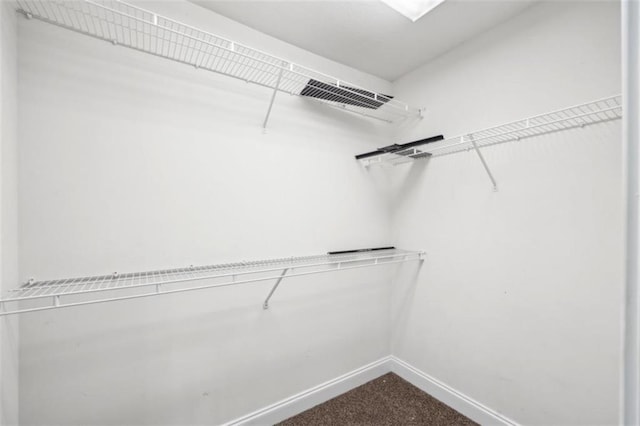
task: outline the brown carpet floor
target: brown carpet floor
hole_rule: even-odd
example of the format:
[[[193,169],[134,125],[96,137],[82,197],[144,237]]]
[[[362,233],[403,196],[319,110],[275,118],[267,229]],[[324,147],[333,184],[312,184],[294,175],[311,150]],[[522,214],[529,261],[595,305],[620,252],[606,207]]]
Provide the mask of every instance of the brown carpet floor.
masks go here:
[[[376,379],[278,424],[278,426],[339,425],[430,425],[437,426],[464,425],[477,425],[474,422],[392,373],[388,373]]]

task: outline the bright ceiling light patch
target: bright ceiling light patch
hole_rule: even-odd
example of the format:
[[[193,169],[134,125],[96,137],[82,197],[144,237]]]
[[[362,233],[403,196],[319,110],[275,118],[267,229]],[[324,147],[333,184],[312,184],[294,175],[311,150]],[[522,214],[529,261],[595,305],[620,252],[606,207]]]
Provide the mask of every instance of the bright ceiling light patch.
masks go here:
[[[415,22],[427,13],[443,2],[445,0],[380,0],[384,3],[409,19],[413,22]]]

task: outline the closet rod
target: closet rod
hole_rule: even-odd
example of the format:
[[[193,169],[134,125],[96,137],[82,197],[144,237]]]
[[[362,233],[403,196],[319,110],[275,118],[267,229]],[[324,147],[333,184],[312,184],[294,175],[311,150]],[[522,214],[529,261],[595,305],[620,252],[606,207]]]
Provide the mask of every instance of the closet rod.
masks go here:
[[[123,274],[119,274],[41,281],[30,280],[19,288],[11,291],[9,296],[0,300],[0,316],[68,307],[176,293],[197,290],[275,280],[276,284],[272,289],[263,304],[263,308],[267,309],[269,301],[281,280],[286,278],[338,271],[424,260],[424,252],[391,249],[385,250],[315,256],[297,257],[194,267]],[[203,284],[195,284],[205,280],[216,281]],[[93,298],[84,299],[87,295]]]

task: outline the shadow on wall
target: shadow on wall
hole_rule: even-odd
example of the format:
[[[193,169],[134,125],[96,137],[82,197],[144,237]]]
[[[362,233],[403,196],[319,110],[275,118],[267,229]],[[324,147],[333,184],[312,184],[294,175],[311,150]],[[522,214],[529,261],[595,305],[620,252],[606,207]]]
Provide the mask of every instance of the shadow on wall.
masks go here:
[[[404,332],[407,329],[406,325],[411,317],[411,312],[416,303],[412,303],[417,289],[419,276],[426,266],[424,259],[419,262],[414,264],[406,264],[398,268],[398,272],[393,281],[391,300],[391,354],[394,354],[396,343],[405,339]]]
[[[304,131],[312,121],[314,123],[320,122],[322,125],[331,126],[334,131],[342,132],[348,134],[355,132],[363,134],[386,133],[390,133],[390,129],[384,128],[389,124],[379,120],[348,112],[341,109],[339,105],[334,106],[310,99],[278,93],[275,100],[274,108],[272,118],[284,123],[287,128],[294,128],[299,127],[299,130]],[[301,121],[293,114],[288,113],[278,116],[278,108],[285,110],[298,110],[302,109],[307,110],[306,120]],[[265,105],[265,113],[267,105]]]
[[[425,159],[411,162],[407,171],[402,171],[404,172],[403,176],[397,178],[395,184],[396,190],[391,192],[391,204],[396,209],[407,200],[413,198],[417,191],[419,191],[421,187],[418,183],[428,177],[427,170],[431,161],[431,158],[425,158]],[[405,165],[394,166],[396,169],[406,167]]]

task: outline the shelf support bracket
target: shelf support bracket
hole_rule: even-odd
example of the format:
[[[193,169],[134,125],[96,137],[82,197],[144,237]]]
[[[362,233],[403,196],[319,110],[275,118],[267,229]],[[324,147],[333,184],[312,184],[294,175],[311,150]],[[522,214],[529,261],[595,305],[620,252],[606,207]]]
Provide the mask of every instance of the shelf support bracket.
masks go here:
[[[493,187],[493,191],[498,192],[497,183],[494,177],[483,156],[473,136],[474,135],[470,135],[468,136],[472,144],[474,149],[478,156],[482,164],[492,183]]]
[[[285,268],[280,276],[277,280],[270,292],[265,300],[263,304],[263,309],[266,309],[265,310],[269,308],[269,301],[272,296],[283,279],[289,270],[289,268]]]
[[[284,69],[285,64],[283,64],[280,68],[277,79],[276,84],[274,87],[269,106],[263,123],[263,130],[266,131],[267,125],[273,106],[281,81]]]

